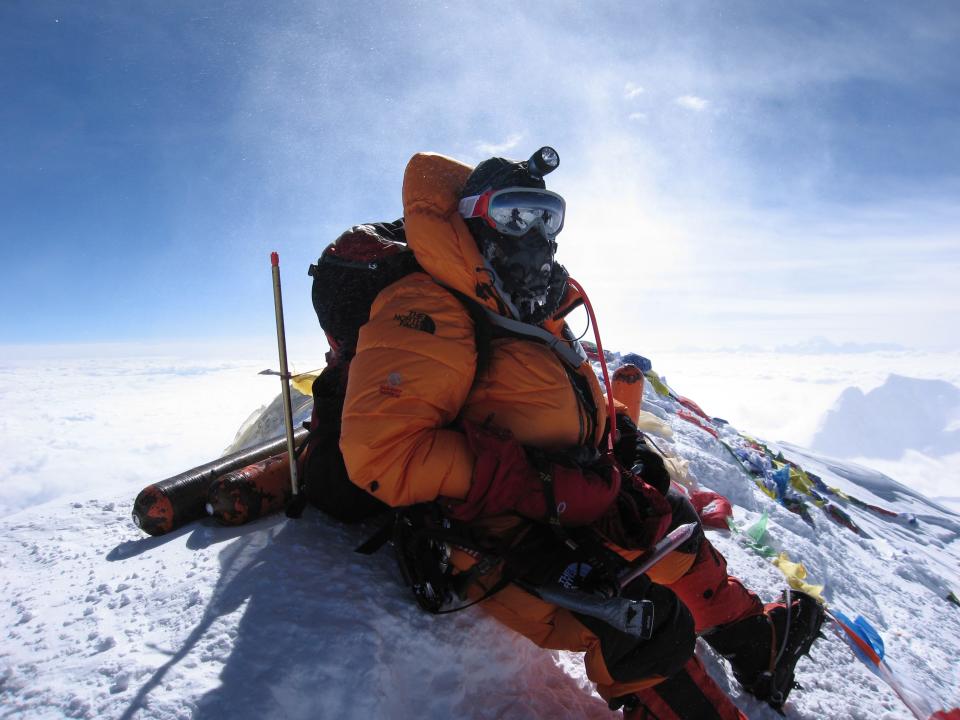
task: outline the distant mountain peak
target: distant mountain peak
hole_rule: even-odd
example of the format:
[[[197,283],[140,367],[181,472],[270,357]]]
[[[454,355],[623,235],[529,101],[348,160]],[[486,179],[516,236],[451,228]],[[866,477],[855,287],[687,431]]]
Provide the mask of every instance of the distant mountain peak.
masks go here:
[[[795,344],[776,346],[774,352],[794,354],[848,354],[878,352],[902,352],[908,350],[903,346],[892,343],[859,343],[853,342],[835,343],[821,336],[817,336]]]

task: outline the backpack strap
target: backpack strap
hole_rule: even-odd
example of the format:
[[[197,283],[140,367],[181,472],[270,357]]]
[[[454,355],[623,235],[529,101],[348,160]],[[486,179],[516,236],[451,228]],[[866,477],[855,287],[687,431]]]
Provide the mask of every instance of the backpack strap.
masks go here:
[[[549,346],[559,358],[572,368],[579,368],[588,358],[578,340],[565,340],[541,327],[521,322],[498,314],[483,306],[484,312],[490,324],[503,331],[509,336],[524,337],[537,340]]]
[[[475,343],[477,355],[476,376],[484,375],[489,367],[492,356],[493,325],[482,305],[465,294],[455,289],[443,285],[441,286],[459,300],[473,322],[475,334]]]
[[[473,321],[477,334],[478,362],[478,374],[482,372],[480,362],[483,356],[485,364],[483,370],[489,363],[489,353],[487,349],[494,337],[522,337],[537,340],[547,345],[571,368],[579,368],[588,358],[579,341],[572,339],[565,339],[558,337],[544,328],[515,320],[499,314],[458,290],[444,286],[447,290],[461,301]]]
[[[354,550],[354,552],[365,555],[373,555],[389,541],[393,532],[393,525],[395,521],[391,515],[391,519],[383,524],[375,533]]]

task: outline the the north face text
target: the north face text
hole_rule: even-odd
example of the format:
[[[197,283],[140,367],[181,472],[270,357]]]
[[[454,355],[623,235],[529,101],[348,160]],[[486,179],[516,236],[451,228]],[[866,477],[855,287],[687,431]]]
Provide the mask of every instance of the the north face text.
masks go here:
[[[435,335],[436,327],[435,323],[431,317],[424,313],[416,311],[411,311],[403,315],[396,314],[395,317],[401,327],[423,331]]]

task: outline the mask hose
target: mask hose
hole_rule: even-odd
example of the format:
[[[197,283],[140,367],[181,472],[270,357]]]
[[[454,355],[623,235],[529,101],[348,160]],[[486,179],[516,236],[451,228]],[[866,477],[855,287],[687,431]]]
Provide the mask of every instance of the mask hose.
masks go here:
[[[594,335],[607,392],[608,410],[608,430],[607,437],[608,450],[612,456],[616,430],[616,415],[611,382],[597,322],[592,306],[584,289],[574,278],[568,277],[567,281],[579,294],[583,301],[591,323],[594,329]]]

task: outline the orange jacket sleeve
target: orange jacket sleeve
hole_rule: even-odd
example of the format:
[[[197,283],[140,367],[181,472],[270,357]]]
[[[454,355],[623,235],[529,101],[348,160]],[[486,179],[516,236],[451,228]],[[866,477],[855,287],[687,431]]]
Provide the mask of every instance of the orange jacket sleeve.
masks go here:
[[[438,496],[465,499],[471,483],[474,460],[463,434],[447,427],[458,417],[473,383],[476,364],[475,332],[470,318],[460,301],[421,272],[405,277],[379,294],[372,307],[370,321],[361,328],[356,355],[351,364],[342,420],[340,445],[351,481],[393,507],[435,500]]]

